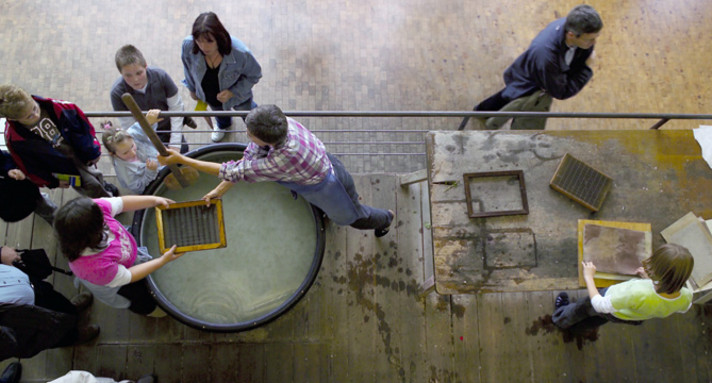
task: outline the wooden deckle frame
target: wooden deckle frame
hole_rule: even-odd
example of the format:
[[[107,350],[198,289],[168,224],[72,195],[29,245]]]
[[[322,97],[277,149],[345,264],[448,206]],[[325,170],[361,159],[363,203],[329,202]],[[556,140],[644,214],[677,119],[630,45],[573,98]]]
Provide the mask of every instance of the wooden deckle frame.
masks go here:
[[[218,199],[211,199],[211,207],[214,211],[215,226],[217,224],[217,233],[219,240],[215,242],[210,242],[205,238],[201,237],[196,240],[197,243],[177,247],[175,252],[186,252],[193,251],[208,250],[227,247],[226,240],[223,211],[222,206],[222,200]],[[159,246],[161,253],[165,253],[173,244],[166,244],[166,230],[169,226],[177,223],[168,222],[163,215],[164,211],[205,206],[205,201],[199,200],[169,204],[169,207],[159,206],[155,208],[158,237]],[[189,230],[187,225],[182,225],[176,230]]]

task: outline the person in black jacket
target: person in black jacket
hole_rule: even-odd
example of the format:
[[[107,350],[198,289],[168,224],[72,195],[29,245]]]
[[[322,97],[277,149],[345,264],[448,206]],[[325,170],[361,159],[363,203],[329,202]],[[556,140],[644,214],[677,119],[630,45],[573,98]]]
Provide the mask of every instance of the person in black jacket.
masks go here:
[[[505,88],[474,107],[478,111],[498,111],[514,100],[533,95],[539,91],[549,99],[553,98],[563,100],[576,95],[593,76],[592,63],[595,57],[594,46],[603,26],[600,16],[590,5],[578,5],[565,17],[552,22],[536,36],[529,47],[504,73]],[[486,124],[488,129],[497,129],[506,121],[501,118],[491,117]],[[494,127],[492,122],[498,120],[502,123]]]
[[[99,327],[95,325],[79,326],[78,322],[79,312],[91,304],[91,295],[84,293],[77,296],[71,301],[55,290],[52,285],[45,281],[32,278],[13,265],[21,256],[11,247],[0,247],[0,361],[11,357],[31,358],[43,350],[51,348],[62,347],[88,342],[99,334]]]
[[[21,220],[30,215],[34,211],[52,226],[54,213],[57,207],[49,198],[46,194],[42,194],[37,186],[27,179],[24,173],[18,169],[9,153],[0,149],[0,201],[12,201],[12,203],[6,203],[0,204],[0,219],[7,222],[15,222]]]

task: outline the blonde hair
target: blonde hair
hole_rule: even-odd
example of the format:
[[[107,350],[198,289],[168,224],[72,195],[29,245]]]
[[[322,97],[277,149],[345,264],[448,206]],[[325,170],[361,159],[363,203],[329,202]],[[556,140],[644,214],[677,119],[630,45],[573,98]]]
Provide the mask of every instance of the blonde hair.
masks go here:
[[[10,120],[15,120],[24,118],[23,114],[27,111],[29,106],[32,105],[33,100],[30,94],[15,85],[0,85],[0,116],[4,117]]]
[[[133,139],[133,137],[127,132],[123,130],[119,127],[114,127],[112,122],[109,120],[101,121],[100,124],[104,129],[102,136],[102,142],[105,148],[112,154],[116,154],[116,145],[122,142],[127,139]]]
[[[687,248],[676,244],[664,244],[657,249],[650,257],[642,261],[643,267],[650,278],[654,281],[656,292],[671,294],[680,290],[689,278],[694,266],[694,259]]]

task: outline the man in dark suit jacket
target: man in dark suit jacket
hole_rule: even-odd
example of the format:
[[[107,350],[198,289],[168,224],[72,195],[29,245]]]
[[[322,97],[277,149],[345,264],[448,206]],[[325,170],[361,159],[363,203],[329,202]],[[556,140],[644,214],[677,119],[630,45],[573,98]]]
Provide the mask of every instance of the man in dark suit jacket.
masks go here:
[[[567,16],[551,23],[535,37],[530,46],[504,73],[505,88],[499,92],[483,101],[474,108],[478,111],[498,111],[516,100],[532,96],[549,96],[549,105],[551,98],[563,100],[576,95],[594,75],[590,65],[595,56],[594,45],[603,25],[600,15],[589,5],[578,5]],[[487,120],[487,128],[498,129],[506,120],[493,118]],[[505,109],[509,110],[532,110],[519,107]]]

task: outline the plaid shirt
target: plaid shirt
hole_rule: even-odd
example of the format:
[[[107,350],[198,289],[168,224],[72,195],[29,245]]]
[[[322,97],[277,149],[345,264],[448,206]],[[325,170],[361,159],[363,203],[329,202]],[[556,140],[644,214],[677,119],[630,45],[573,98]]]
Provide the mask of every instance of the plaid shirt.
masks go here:
[[[288,132],[286,142],[278,147],[260,147],[253,142],[248,145],[241,160],[223,163],[220,168],[219,175],[221,179],[233,182],[242,181],[250,182],[275,181],[293,182],[298,184],[307,185],[319,184],[331,172],[331,163],[327,156],[323,143],[307,129],[295,120],[288,118]]]

